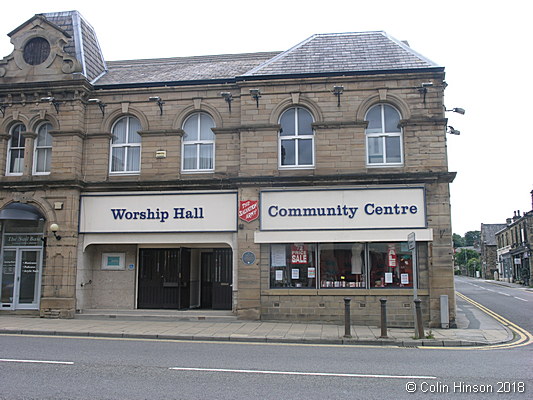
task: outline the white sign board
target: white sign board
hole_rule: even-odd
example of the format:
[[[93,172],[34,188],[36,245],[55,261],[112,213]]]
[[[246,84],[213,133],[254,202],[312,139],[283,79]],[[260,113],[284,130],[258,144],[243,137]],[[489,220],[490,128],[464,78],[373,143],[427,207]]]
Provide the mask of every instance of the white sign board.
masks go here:
[[[222,192],[218,193],[151,193],[109,194],[85,194],[81,196],[79,233],[142,232],[212,232],[237,231],[237,193]]]
[[[330,230],[426,228],[425,192],[423,187],[413,187],[411,188],[354,189],[324,190],[275,190],[261,191],[260,196],[261,202],[260,206],[261,230]]]

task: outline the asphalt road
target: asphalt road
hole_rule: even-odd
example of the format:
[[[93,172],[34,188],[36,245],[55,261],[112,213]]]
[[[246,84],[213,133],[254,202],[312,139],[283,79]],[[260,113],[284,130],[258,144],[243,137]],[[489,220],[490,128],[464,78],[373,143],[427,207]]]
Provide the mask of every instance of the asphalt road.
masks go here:
[[[533,333],[533,292],[524,287],[517,288],[504,286],[495,282],[466,277],[456,276],[455,281],[456,291],[461,293],[493,311],[530,332]]]
[[[102,338],[77,338],[0,335],[0,398],[12,400],[23,399],[260,399],[381,399],[482,398],[529,399],[533,397],[533,346],[490,350],[458,349],[431,349],[340,346],[179,342],[155,340],[137,340]],[[470,394],[464,392],[474,389],[493,392]]]

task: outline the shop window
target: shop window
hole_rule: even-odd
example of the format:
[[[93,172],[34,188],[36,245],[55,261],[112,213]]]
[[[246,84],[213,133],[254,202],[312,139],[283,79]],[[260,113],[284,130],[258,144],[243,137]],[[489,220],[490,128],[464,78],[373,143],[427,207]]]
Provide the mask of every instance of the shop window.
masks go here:
[[[52,125],[49,123],[45,123],[40,125],[37,129],[37,136],[35,140],[34,162],[33,169],[33,174],[49,174],[50,172],[51,161],[52,151],[52,137],[49,132],[52,128]]]
[[[316,246],[313,244],[272,244],[270,250],[270,288],[316,288],[316,279],[317,275],[316,260]]]
[[[387,104],[378,104],[369,109],[364,119],[369,122],[365,131],[366,135],[367,165],[372,166],[379,166],[400,165],[403,163],[402,138],[402,130],[400,126],[400,114],[396,109]]]
[[[141,140],[141,136],[137,133],[141,128],[141,124],[137,118],[130,116],[126,116],[118,120],[114,125],[112,129],[110,172],[114,174],[123,173],[140,173]]]
[[[373,288],[413,288],[413,277],[412,254],[408,247],[407,242],[396,242],[392,243],[336,243],[314,244],[270,244],[270,288],[304,288],[335,289],[350,288],[354,289]]]
[[[314,163],[314,134],[312,126],[313,118],[310,112],[303,108],[299,107],[295,107],[287,110],[280,116],[279,147],[279,162],[281,168],[306,168],[313,167]]]
[[[212,130],[215,126],[213,119],[207,113],[196,113],[187,118],[183,126],[184,132],[182,143],[182,171],[187,172],[199,172],[214,171],[215,136]]]
[[[368,243],[368,252],[370,284],[370,288],[413,287],[413,273],[412,254],[405,241],[400,243]]]
[[[7,175],[22,175],[24,166],[25,137],[24,138],[23,134],[26,130],[26,128],[23,124],[19,123],[13,126],[10,131],[10,137],[8,142],[7,165]]]
[[[366,287],[364,260],[364,244],[358,243],[348,244],[322,244],[319,246],[320,254],[320,288],[357,288]]]

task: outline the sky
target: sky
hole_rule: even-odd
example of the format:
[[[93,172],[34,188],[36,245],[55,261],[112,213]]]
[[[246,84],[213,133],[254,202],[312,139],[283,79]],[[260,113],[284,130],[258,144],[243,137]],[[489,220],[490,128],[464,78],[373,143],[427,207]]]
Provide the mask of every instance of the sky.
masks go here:
[[[106,61],[287,50],[313,34],[383,30],[399,40],[407,40],[413,49],[445,68],[448,87],[445,92],[446,108],[462,107],[466,110],[465,115],[447,112],[448,123],[462,134],[447,137],[449,170],[458,174],[451,185],[452,231],[463,236],[467,231],[480,230],[481,224],[503,223],[517,211],[532,211],[533,169],[533,128],[526,124],[531,121],[533,90],[531,41],[533,37],[530,11],[525,0],[483,1],[382,0],[373,2],[352,0],[304,1],[273,0],[257,2],[237,0],[168,1],[140,2],[57,0],[42,1],[26,0],[5,2],[0,13],[0,58],[9,55],[13,49],[7,34],[37,13],[78,10],[95,29]]]

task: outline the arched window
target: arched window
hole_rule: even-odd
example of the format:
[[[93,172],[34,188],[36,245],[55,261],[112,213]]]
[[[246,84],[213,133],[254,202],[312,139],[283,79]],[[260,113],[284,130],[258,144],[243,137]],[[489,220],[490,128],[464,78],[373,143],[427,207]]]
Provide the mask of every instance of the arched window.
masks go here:
[[[399,165],[403,164],[402,137],[402,130],[399,125],[401,117],[399,112],[393,107],[387,104],[377,104],[368,110],[365,119],[369,123],[366,132],[367,165],[373,166],[386,165]]]
[[[182,171],[191,172],[202,172],[214,170],[215,136],[212,130],[215,126],[214,122],[210,115],[201,112],[190,115],[185,121],[183,125],[184,134],[182,142]]]
[[[279,167],[301,167],[308,168],[314,166],[314,132],[312,127],[313,117],[310,112],[303,108],[299,107],[293,107],[284,111],[280,118],[279,145]]]
[[[8,142],[7,167],[6,175],[22,175],[24,166],[25,138],[22,133],[26,131],[26,127],[21,123],[17,123],[11,128],[10,133],[10,138]]]
[[[119,119],[114,125],[112,129],[110,172],[113,173],[140,173],[141,136],[137,133],[141,129],[141,125],[138,119],[132,116],[127,116]]]
[[[37,129],[37,136],[35,140],[34,158],[33,171],[34,174],[49,174],[50,172],[51,161],[52,151],[52,137],[49,132],[52,128],[52,125],[47,122],[40,125]]]

